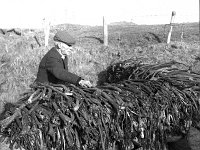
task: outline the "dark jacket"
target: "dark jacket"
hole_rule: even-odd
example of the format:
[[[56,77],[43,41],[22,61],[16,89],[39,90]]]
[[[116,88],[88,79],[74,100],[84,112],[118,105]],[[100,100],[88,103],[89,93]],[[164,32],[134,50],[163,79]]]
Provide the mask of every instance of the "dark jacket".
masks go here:
[[[51,83],[58,84],[63,83],[63,84],[67,82],[67,83],[78,84],[78,83],[81,79],[80,77],[72,73],[68,72],[68,60],[67,56],[64,60],[61,58],[61,56],[55,47],[52,48],[52,49],[48,51],[42,59],[39,65],[36,82],[47,83]]]

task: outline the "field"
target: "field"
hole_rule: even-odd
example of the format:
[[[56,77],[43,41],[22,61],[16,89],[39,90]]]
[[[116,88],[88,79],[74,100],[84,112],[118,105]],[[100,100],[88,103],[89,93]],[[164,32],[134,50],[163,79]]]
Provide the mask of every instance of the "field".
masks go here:
[[[64,29],[70,32],[78,40],[74,47],[76,50],[70,57],[69,67],[70,71],[90,80],[95,85],[99,84],[104,81],[103,71],[112,63],[130,58],[140,60],[145,63],[157,63],[166,62],[173,60],[186,64],[187,68],[196,73],[200,73],[200,46],[199,23],[189,23],[187,24],[176,24],[173,29],[172,36],[170,44],[166,44],[169,27],[168,25],[155,25],[147,26],[149,25],[117,24],[108,26],[109,39],[108,40],[109,45],[106,48],[103,44],[103,27],[99,26],[94,26],[96,27],[67,24],[52,27],[51,30],[48,49],[44,47],[44,36],[42,30],[30,30],[26,29],[22,30],[18,29],[22,34],[21,36],[14,34],[16,33],[11,32],[5,35],[0,34],[0,93],[1,91],[0,100],[0,110],[2,110],[5,101],[14,102],[19,99],[21,93],[29,89],[29,86],[35,79],[39,62],[42,57],[53,45],[52,37],[57,30]],[[197,138],[200,135],[196,135]],[[184,32],[182,33],[182,28]]]

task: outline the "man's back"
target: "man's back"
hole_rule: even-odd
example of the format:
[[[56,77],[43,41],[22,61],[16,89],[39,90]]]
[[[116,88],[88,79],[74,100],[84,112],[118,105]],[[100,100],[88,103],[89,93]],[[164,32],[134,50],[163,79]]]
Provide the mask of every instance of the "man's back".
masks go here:
[[[55,66],[58,70],[59,68],[62,69],[66,69],[64,70],[68,71],[68,64],[67,59],[66,57],[63,61],[60,55],[54,46],[50,51],[46,53],[44,57],[42,59],[39,65],[38,74],[37,72],[37,77],[36,81],[38,82],[47,83],[51,82],[52,83],[59,83],[62,81],[60,80],[53,74],[48,70],[50,70],[54,68]]]

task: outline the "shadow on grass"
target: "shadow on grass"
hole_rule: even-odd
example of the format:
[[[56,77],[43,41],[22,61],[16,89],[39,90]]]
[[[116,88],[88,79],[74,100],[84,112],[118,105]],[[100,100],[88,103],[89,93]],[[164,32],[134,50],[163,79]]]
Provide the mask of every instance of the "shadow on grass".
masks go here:
[[[149,35],[146,35],[144,37],[146,40],[150,41],[150,40],[154,39],[154,40],[159,43],[162,43],[162,41],[158,35],[155,34],[156,33],[148,32]],[[149,35],[150,35],[150,36]]]
[[[96,39],[97,40],[102,44],[105,42],[100,38],[93,36],[84,36],[84,38]]]

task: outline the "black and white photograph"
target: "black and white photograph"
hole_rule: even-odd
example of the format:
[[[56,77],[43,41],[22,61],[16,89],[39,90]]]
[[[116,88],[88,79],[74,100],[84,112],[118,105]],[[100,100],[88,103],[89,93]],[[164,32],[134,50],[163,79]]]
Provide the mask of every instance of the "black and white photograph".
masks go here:
[[[0,115],[0,150],[200,150],[200,13],[200,0],[0,0]]]

